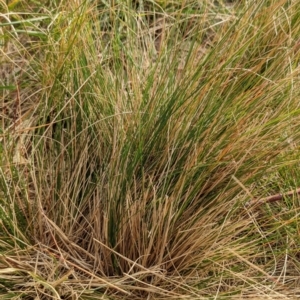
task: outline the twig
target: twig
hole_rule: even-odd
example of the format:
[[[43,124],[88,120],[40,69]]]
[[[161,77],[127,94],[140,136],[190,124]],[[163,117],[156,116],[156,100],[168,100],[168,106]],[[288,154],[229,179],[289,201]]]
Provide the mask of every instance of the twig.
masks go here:
[[[258,199],[254,199],[248,202],[247,205],[247,206],[251,206],[255,205],[256,206],[261,205],[265,203],[270,203],[282,200],[285,197],[289,197],[300,194],[300,188],[296,188],[298,189],[294,190],[281,194],[281,193]]]

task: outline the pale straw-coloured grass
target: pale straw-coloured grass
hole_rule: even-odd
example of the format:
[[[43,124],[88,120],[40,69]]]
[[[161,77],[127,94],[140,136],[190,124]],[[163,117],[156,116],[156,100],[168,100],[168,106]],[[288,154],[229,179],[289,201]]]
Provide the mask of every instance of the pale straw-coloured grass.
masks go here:
[[[0,2],[4,22],[1,27],[1,64],[12,69],[1,76],[0,213],[0,295],[5,299],[253,299],[292,299],[297,295],[299,278],[299,197],[296,192],[275,202],[261,201],[272,194],[289,192],[299,187],[299,71],[298,65],[299,5],[296,1],[243,1],[236,4],[188,1],[177,3],[169,1],[122,1],[104,2],[51,1],[43,6],[36,2]]]

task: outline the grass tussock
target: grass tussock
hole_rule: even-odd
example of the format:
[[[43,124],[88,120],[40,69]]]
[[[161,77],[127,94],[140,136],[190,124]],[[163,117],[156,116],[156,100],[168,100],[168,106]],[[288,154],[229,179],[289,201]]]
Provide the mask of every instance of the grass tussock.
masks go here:
[[[272,295],[273,299],[293,297],[299,292],[299,196],[295,193],[276,202],[253,205],[253,201],[275,193],[293,190],[300,186],[299,169],[300,107],[299,62],[300,6],[297,1],[178,1],[49,1],[42,5],[37,1],[0,1],[1,74],[0,79],[1,104],[0,185],[0,299],[216,299]]]

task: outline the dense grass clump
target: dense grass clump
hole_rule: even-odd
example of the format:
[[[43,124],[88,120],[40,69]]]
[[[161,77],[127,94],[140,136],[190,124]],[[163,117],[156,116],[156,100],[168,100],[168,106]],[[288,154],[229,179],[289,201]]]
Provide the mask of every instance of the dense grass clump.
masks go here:
[[[123,0],[107,1],[0,1],[1,13],[0,37],[1,63],[0,90],[1,94],[0,163],[0,293],[2,299],[210,299],[272,295],[277,298],[297,295],[300,269],[299,260],[299,192],[300,93],[299,70],[300,2],[287,0],[235,1],[127,1]],[[283,193],[277,199],[271,195]]]

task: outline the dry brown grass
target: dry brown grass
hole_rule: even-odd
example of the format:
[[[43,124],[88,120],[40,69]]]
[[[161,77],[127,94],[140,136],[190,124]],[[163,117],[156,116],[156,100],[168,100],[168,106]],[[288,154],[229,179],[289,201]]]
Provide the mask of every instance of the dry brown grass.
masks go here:
[[[1,76],[0,217],[0,295],[4,299],[160,299],[293,299],[298,291],[299,271],[298,194],[275,203],[264,202],[259,206],[247,205],[255,198],[263,198],[276,192],[285,192],[300,186],[297,174],[299,151],[299,78],[297,39],[300,29],[298,3],[285,1],[261,1],[249,6],[247,1],[228,7],[223,0],[217,6],[210,1],[175,3],[142,1],[131,6],[122,2],[93,4],[62,1],[57,7],[54,2],[42,7],[32,3],[1,4],[10,23],[2,26],[6,45],[1,48],[3,65],[15,69],[6,77]],[[27,13],[10,14],[17,8]]]

